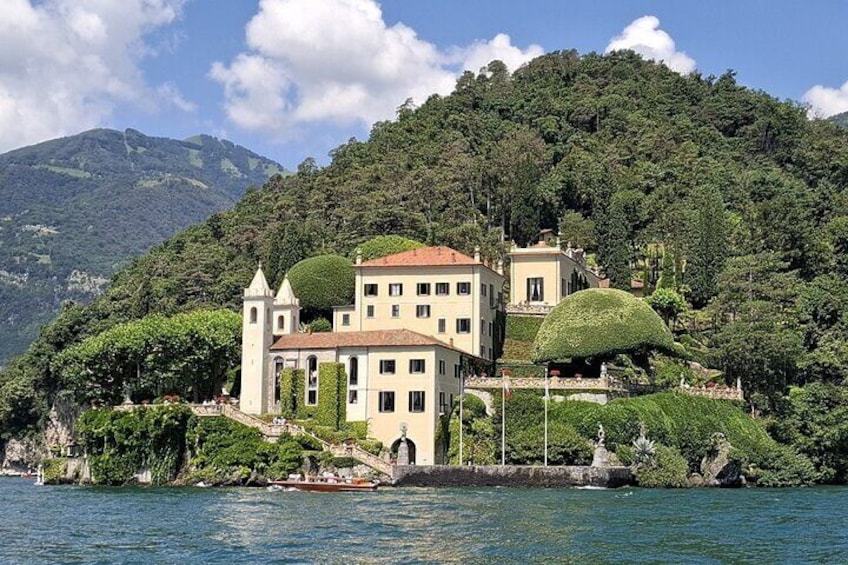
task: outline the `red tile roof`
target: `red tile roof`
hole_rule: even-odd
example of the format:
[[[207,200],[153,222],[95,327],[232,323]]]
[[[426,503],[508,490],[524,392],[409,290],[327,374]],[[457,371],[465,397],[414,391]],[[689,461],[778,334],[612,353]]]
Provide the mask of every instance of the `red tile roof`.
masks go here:
[[[446,246],[435,246],[415,249],[363,262],[360,266],[369,267],[416,266],[439,266],[462,265],[472,265],[479,264],[472,258]]]
[[[333,349],[341,347],[398,346],[439,346],[458,351],[461,351],[435,338],[404,329],[390,330],[347,332],[301,333],[280,336],[272,346],[270,350],[315,349]]]

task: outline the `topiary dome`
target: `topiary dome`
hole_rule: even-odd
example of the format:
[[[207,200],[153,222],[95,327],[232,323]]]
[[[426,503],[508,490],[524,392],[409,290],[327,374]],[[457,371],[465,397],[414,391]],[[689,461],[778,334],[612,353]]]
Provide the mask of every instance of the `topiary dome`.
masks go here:
[[[352,262],[347,258],[337,255],[328,254],[305,259],[292,266],[287,275],[294,294],[299,300],[302,307],[306,309],[325,311],[337,306],[352,304],[354,299],[355,285],[355,274]]]
[[[534,341],[534,362],[560,361],[642,350],[658,350],[671,351],[674,345],[672,334],[661,319],[646,303],[626,292],[614,289],[587,289],[567,297],[550,312],[543,322]]]
[[[402,236],[394,235],[383,235],[371,239],[361,244],[359,248],[363,260],[365,261],[424,247],[422,243]]]

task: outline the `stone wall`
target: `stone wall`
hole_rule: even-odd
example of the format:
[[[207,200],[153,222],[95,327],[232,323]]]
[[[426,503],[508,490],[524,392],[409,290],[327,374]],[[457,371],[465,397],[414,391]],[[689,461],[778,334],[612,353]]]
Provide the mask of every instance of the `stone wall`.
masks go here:
[[[531,466],[395,466],[393,470],[393,486],[447,487],[452,486],[459,487],[474,486],[551,487],[588,486],[613,488],[635,484],[632,473],[628,467],[553,466],[549,467]]]

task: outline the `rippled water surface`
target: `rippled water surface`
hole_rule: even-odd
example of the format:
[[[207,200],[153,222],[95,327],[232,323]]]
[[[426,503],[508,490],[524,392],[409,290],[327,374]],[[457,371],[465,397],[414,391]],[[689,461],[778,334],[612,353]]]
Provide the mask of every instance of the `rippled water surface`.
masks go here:
[[[713,490],[441,489],[382,489],[375,493],[328,493],[268,492],[263,489],[129,488],[34,487],[29,479],[0,479],[0,563],[187,563],[663,563],[848,563],[848,488]]]

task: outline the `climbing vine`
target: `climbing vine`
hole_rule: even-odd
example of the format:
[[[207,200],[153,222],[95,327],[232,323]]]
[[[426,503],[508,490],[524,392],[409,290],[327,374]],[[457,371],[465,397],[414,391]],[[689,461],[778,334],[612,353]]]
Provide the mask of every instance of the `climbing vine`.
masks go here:
[[[343,363],[321,363],[319,367],[318,402],[315,418],[319,425],[331,427],[335,430],[339,430],[345,422],[346,415],[347,376]]]
[[[151,483],[159,485],[172,481],[177,475],[186,450],[185,434],[192,410],[183,406],[164,406],[153,408],[140,408],[127,412],[112,410],[89,410],[82,415],[77,424],[78,439],[89,457],[92,479],[95,484],[122,485],[132,481],[136,473],[143,469],[150,469]]]

